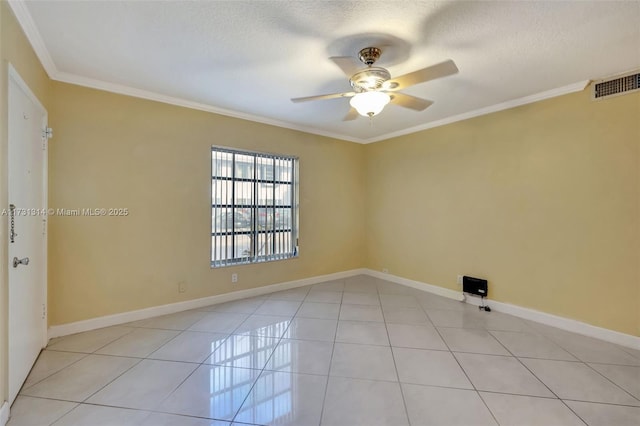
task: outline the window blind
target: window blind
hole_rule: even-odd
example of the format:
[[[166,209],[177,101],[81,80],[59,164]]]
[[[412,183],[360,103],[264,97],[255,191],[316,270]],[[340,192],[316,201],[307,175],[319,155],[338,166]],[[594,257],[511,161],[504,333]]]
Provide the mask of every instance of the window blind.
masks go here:
[[[270,261],[290,258],[298,255],[297,172],[298,161],[296,157],[237,150],[220,147],[212,147],[212,175],[211,192],[212,202],[211,253],[211,267],[219,267],[236,264]]]

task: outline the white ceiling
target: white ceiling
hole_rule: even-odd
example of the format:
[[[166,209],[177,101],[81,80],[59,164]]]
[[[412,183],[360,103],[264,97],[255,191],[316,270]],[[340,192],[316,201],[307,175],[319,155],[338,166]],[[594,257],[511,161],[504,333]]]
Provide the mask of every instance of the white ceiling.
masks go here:
[[[584,88],[586,81],[640,68],[640,1],[525,1],[286,1],[11,1],[12,8],[52,79],[178,104],[358,142],[369,142]],[[350,90],[348,79],[328,57],[356,55],[359,49],[372,45],[383,48],[379,64],[396,76],[452,58],[460,70],[459,74],[408,88],[404,92],[436,101],[428,110],[417,112],[390,105],[370,123],[366,117],[349,122],[341,121],[349,108],[347,98],[295,104],[289,98]]]

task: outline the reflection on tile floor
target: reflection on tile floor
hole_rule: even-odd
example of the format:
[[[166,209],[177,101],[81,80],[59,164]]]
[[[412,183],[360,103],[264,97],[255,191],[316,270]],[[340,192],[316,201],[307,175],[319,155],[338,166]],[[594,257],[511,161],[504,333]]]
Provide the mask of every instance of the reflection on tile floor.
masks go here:
[[[324,283],[54,339],[41,354],[12,408],[9,426],[62,425],[226,426],[237,425],[364,425],[368,426],[429,425],[640,425],[640,352],[495,312],[480,312],[472,306],[367,276],[358,276]]]

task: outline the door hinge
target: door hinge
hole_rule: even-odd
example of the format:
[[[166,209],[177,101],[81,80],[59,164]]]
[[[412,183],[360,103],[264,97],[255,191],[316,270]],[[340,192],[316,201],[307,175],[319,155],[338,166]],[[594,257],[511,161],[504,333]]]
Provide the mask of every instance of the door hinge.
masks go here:
[[[42,229],[42,235],[44,236],[46,235],[47,227],[47,221],[46,219],[42,219],[43,228]]]
[[[42,318],[43,320],[46,319],[46,304],[43,303],[42,306]]]
[[[51,139],[53,136],[53,129],[49,127],[46,128],[42,130],[42,137],[46,139]]]

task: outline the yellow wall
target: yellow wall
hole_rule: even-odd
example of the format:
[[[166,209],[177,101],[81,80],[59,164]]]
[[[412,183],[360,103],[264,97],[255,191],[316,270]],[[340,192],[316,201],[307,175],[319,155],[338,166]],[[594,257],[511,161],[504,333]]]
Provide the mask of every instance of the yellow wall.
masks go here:
[[[54,130],[49,152],[49,203],[52,208],[95,208],[124,207],[130,210],[129,217],[51,217],[49,225],[49,322],[53,325],[248,288],[358,268],[364,266],[364,146],[275,127],[61,83],[54,83],[50,121]],[[298,156],[300,167],[300,257],[290,260],[217,269],[210,269],[210,149],[212,144]],[[188,292],[178,294],[179,281],[187,282]],[[231,285],[231,273],[239,273],[239,284]]]
[[[375,269],[388,268],[392,274],[453,289],[457,273],[489,278],[491,298],[640,336],[640,93],[592,103],[586,91],[366,146],[51,81],[47,77],[5,1],[0,1],[0,205],[8,206],[6,170],[7,136],[7,62],[11,62],[48,110],[55,137],[50,141],[49,160],[50,207],[59,208],[129,207],[128,218],[51,217],[49,227],[49,323],[55,325],[120,312],[366,266]],[[299,259],[213,270],[209,269],[209,147],[213,144],[300,156],[301,176],[301,253]],[[0,403],[7,395],[7,217],[0,219]],[[176,292],[179,281],[187,282],[187,293]],[[239,273],[240,283],[232,286],[229,275]]]
[[[8,65],[10,62],[47,109],[49,104],[50,81],[22,31],[7,3],[3,0],[0,3],[0,153],[0,205],[2,209],[6,209],[9,203],[7,199],[7,148],[8,142],[7,123],[8,111],[7,107]],[[7,232],[7,216],[0,216],[0,407],[7,396],[8,388],[7,373],[8,369],[7,360],[8,283]]]
[[[120,312],[365,266],[378,270],[387,267],[392,274],[457,290],[456,274],[468,274],[489,278],[491,298],[638,336],[640,329],[640,266],[640,176],[639,171],[640,95],[636,94],[593,103],[585,91],[366,146],[65,84],[53,83],[51,120],[56,132],[50,146],[50,206],[55,208],[126,207],[132,212],[127,218],[54,217],[50,219],[49,322],[54,325]],[[210,270],[209,265],[209,150],[211,144],[297,155],[301,166],[301,256],[297,260]],[[187,281],[188,293],[177,293],[179,281]],[[229,281],[234,271],[241,277],[238,286]]]
[[[415,280],[457,290],[456,275],[463,274],[488,278],[492,299],[574,319],[633,335],[640,335],[640,100],[640,92],[597,102],[590,101],[590,90],[580,92],[373,144],[366,147],[367,219],[366,245],[368,250],[367,267],[377,270],[388,268],[390,273]]]

